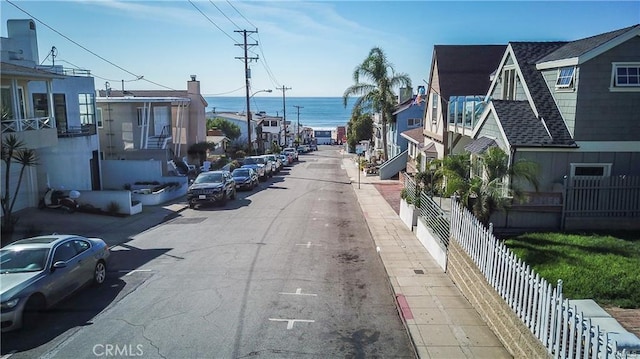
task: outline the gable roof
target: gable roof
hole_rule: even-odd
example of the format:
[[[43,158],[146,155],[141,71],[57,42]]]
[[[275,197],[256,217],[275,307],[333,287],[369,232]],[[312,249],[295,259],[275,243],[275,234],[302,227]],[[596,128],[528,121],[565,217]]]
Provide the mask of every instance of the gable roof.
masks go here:
[[[424,99],[417,104],[415,103],[416,97],[415,95],[409,99],[397,105],[396,106],[392,115],[396,115],[406,110],[411,108],[413,106],[417,106],[422,110],[424,109],[425,103]]]
[[[486,151],[489,147],[493,147],[497,146],[496,140],[483,136],[479,138],[466,145],[464,148],[467,151],[476,154],[480,154]]]
[[[532,110],[528,101],[515,101],[493,100],[492,105],[499,120],[507,140],[512,146],[536,146],[549,145],[553,144],[553,140],[549,133],[545,127],[543,122],[538,119]]]
[[[437,79],[439,83],[440,96],[446,100],[453,96],[480,95],[486,94],[491,83],[490,76],[498,67],[507,45],[435,45],[433,57],[437,67]]]
[[[640,35],[640,24],[636,25],[593,36],[565,43],[564,45],[540,59],[538,62],[538,68],[545,68],[574,65],[585,62],[599,53],[603,52],[616,45],[615,40],[623,41],[628,37]],[[599,49],[602,48],[590,56],[588,56],[589,53]],[[560,63],[561,60],[570,60],[565,63]]]
[[[569,132],[551,93],[545,81],[541,72],[536,69],[536,62],[541,58],[563,46],[566,42],[511,42],[509,46],[518,65],[528,92],[532,100],[533,111],[530,115],[535,118],[537,113],[538,128],[541,125],[545,130],[550,138],[546,141],[538,142],[541,138],[539,136],[533,137],[531,144],[521,140],[511,144],[526,145],[537,145],[544,144],[556,146],[575,146],[575,142]],[[519,101],[504,101],[502,110],[507,111],[504,107],[512,104],[516,107],[508,111],[512,111],[522,112],[523,108],[523,104],[518,104]],[[501,122],[504,119],[499,118]],[[508,133],[506,137],[510,137]]]
[[[409,130],[401,132],[401,136],[412,142],[417,143],[419,144],[423,142],[424,139],[423,134],[423,127],[420,127]]]

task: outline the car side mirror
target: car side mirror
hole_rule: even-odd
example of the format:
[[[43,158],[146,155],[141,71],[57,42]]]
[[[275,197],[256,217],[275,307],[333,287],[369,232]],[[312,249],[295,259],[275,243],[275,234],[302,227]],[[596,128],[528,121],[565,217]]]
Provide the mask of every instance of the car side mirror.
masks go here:
[[[54,263],[52,267],[52,272],[56,270],[57,269],[65,268],[67,267],[66,262],[62,261],[58,261]]]

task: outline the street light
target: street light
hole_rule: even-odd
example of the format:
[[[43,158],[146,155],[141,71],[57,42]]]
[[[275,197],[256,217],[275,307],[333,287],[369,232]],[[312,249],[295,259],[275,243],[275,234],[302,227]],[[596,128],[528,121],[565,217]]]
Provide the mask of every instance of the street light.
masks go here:
[[[248,150],[251,151],[252,144],[251,139],[251,121],[252,117],[249,105],[249,99],[251,98],[258,93],[262,92],[266,92],[270,93],[273,91],[270,89],[264,89],[255,92],[249,96],[247,98],[247,120]],[[248,90],[247,88],[247,92],[248,94]]]

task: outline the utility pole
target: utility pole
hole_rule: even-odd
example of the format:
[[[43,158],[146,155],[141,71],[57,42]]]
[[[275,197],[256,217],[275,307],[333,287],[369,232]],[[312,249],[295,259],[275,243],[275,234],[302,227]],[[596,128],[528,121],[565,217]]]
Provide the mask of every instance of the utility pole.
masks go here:
[[[281,88],[277,88],[275,89],[282,90],[283,106],[283,113],[284,133],[284,146],[288,146],[287,139],[287,131],[286,112],[286,111],[285,91],[292,89],[289,87],[285,87],[284,84]]]
[[[243,37],[244,41],[242,44],[234,44],[237,46],[243,46],[244,50],[244,57],[236,57],[234,58],[244,60],[245,70],[246,96],[246,104],[247,112],[246,111],[247,120],[248,150],[250,154],[252,149],[251,134],[251,122],[250,99],[250,80],[251,76],[249,67],[248,65],[249,61],[256,60],[259,58],[257,57],[248,57],[248,46],[257,46],[258,42],[250,44],[247,43],[247,33],[257,33],[257,28],[255,31],[245,30],[234,30],[234,32],[243,33]]]
[[[300,123],[299,119],[300,109],[305,107],[295,105],[292,107],[296,107],[297,109],[297,126],[298,128],[297,133],[298,141],[299,143],[301,139],[300,134]]]

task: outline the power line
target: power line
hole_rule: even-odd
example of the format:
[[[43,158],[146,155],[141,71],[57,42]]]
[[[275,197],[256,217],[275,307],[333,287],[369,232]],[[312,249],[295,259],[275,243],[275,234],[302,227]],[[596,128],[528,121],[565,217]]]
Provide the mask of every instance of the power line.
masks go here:
[[[285,91],[292,89],[289,87],[285,87],[284,84],[281,88],[277,88],[275,89],[282,90],[283,108],[283,113],[284,133],[284,142],[285,140],[284,146],[288,146],[287,128],[286,115],[286,108]]]
[[[222,93],[212,94],[207,94],[207,96],[218,96],[228,94],[239,91],[240,90],[246,87],[244,85],[234,90]]]
[[[238,29],[241,29],[238,25],[225,14],[212,0],[209,0],[210,3],[226,18]]]
[[[119,69],[137,78],[142,79],[143,77],[132,72],[124,68],[101,56],[82,45],[55,29],[15,4],[10,0],[5,0],[10,4],[26,14],[41,24],[62,37],[79,47],[98,58]],[[175,91],[175,89],[156,83],[147,79],[143,79],[146,81],[155,85]]]
[[[227,2],[237,13],[253,27],[257,30],[257,26],[256,26],[252,23],[236,8],[233,5],[229,0],[227,0]]]
[[[238,41],[235,39],[214,22],[203,12],[190,0],[188,0],[191,5],[199,12],[212,24],[228,37],[234,42]]]

